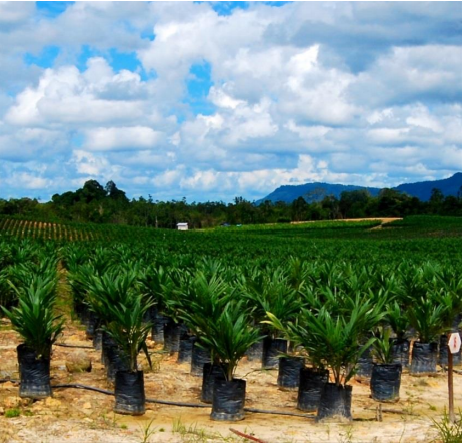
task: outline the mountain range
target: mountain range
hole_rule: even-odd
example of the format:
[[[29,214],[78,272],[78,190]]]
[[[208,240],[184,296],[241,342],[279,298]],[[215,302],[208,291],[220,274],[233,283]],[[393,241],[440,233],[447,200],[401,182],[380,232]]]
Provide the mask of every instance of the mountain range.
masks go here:
[[[322,200],[325,196],[332,195],[339,199],[342,192],[365,189],[373,196],[377,196],[382,188],[369,187],[353,185],[332,184],[319,182],[313,182],[300,185],[285,185],[281,186],[260,200],[256,201],[256,205],[268,200],[274,203],[278,201],[282,201],[290,203],[302,195],[308,203]],[[400,184],[392,189],[398,190],[411,196],[419,198],[422,201],[428,201],[434,188],[439,189],[445,197],[449,195],[458,196],[458,192],[462,192],[462,172],[459,172],[448,178],[439,180]]]

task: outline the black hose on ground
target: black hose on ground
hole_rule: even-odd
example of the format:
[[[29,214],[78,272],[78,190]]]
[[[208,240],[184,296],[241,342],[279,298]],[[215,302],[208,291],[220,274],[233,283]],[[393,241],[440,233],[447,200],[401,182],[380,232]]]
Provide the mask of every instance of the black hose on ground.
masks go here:
[[[54,346],[57,346],[71,348],[87,349],[91,349],[94,350],[96,349],[92,346],[78,345],[73,345],[62,343],[54,343]]]
[[[211,405],[170,401],[146,398],[146,403],[153,403],[166,405],[183,407],[206,408],[211,408]],[[315,415],[310,415],[288,412],[265,410],[258,409],[252,408],[244,408],[245,412],[258,413],[277,415],[290,416],[313,419]],[[114,392],[102,389],[84,385],[76,384],[62,384],[58,385],[53,385],[52,387],[53,389],[64,388],[69,388],[84,389],[89,390],[107,395],[114,395]]]
[[[312,415],[279,411],[265,410],[253,408],[244,408],[244,411],[253,413],[257,413],[286,416],[291,416],[312,419],[316,416]],[[60,384],[56,385],[52,385],[52,389],[62,389],[71,388],[88,390],[104,394],[113,396],[115,392],[107,390],[89,386],[78,384]],[[166,405],[183,407],[206,408],[211,408],[211,405],[170,401],[146,398],[146,402]],[[0,383],[11,382],[11,383],[20,384],[19,380],[7,379],[0,379]]]

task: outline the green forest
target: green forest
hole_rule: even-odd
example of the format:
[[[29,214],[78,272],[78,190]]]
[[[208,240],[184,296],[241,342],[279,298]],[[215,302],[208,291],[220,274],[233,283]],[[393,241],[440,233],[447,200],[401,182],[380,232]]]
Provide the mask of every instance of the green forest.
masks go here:
[[[352,218],[377,217],[402,217],[412,215],[439,215],[462,216],[462,195],[454,196],[446,196],[437,188],[433,189],[430,200],[425,202],[393,189],[383,189],[376,198],[364,190],[342,192],[340,199],[333,196],[325,196],[322,200],[309,203],[301,196],[289,204],[281,201],[274,203],[268,200],[258,205],[241,197],[235,197],[231,203],[209,201],[205,202],[187,202],[185,198],[180,200],[162,201],[142,197],[129,199],[124,191],[118,188],[114,182],[110,181],[104,186],[95,180],[88,180],[81,189],[53,195],[51,201],[44,203],[32,198],[8,199],[0,199],[0,215],[44,221],[62,222],[95,223],[107,223],[170,228],[175,228],[178,222],[188,222],[191,228],[204,228],[222,225],[280,223],[295,221],[324,220],[338,220]]]

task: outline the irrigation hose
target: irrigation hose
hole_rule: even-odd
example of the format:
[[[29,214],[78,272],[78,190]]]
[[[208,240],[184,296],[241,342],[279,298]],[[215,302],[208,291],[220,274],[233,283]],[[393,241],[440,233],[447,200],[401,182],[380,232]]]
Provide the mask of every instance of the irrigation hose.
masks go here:
[[[92,350],[96,349],[92,346],[78,345],[73,345],[62,343],[54,343],[54,346],[57,346],[71,348],[88,349],[92,349]]]
[[[166,405],[173,406],[185,407],[202,408],[211,408],[211,406],[202,404],[170,401],[155,399],[146,398],[146,403],[153,403]],[[314,418],[314,415],[301,414],[297,413],[277,411],[257,409],[255,408],[244,408],[244,411],[254,413],[258,413],[275,415],[290,416],[312,419]],[[78,384],[61,384],[57,385],[52,385],[52,389],[67,388],[83,389],[101,393],[107,395],[114,395],[114,392],[102,389],[84,385]]]

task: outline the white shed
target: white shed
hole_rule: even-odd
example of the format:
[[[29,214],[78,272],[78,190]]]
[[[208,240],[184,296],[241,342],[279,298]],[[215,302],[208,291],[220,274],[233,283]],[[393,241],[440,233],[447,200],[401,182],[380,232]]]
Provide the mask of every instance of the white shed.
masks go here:
[[[177,229],[180,230],[188,230],[188,223],[186,222],[179,222],[181,223],[177,223]]]

